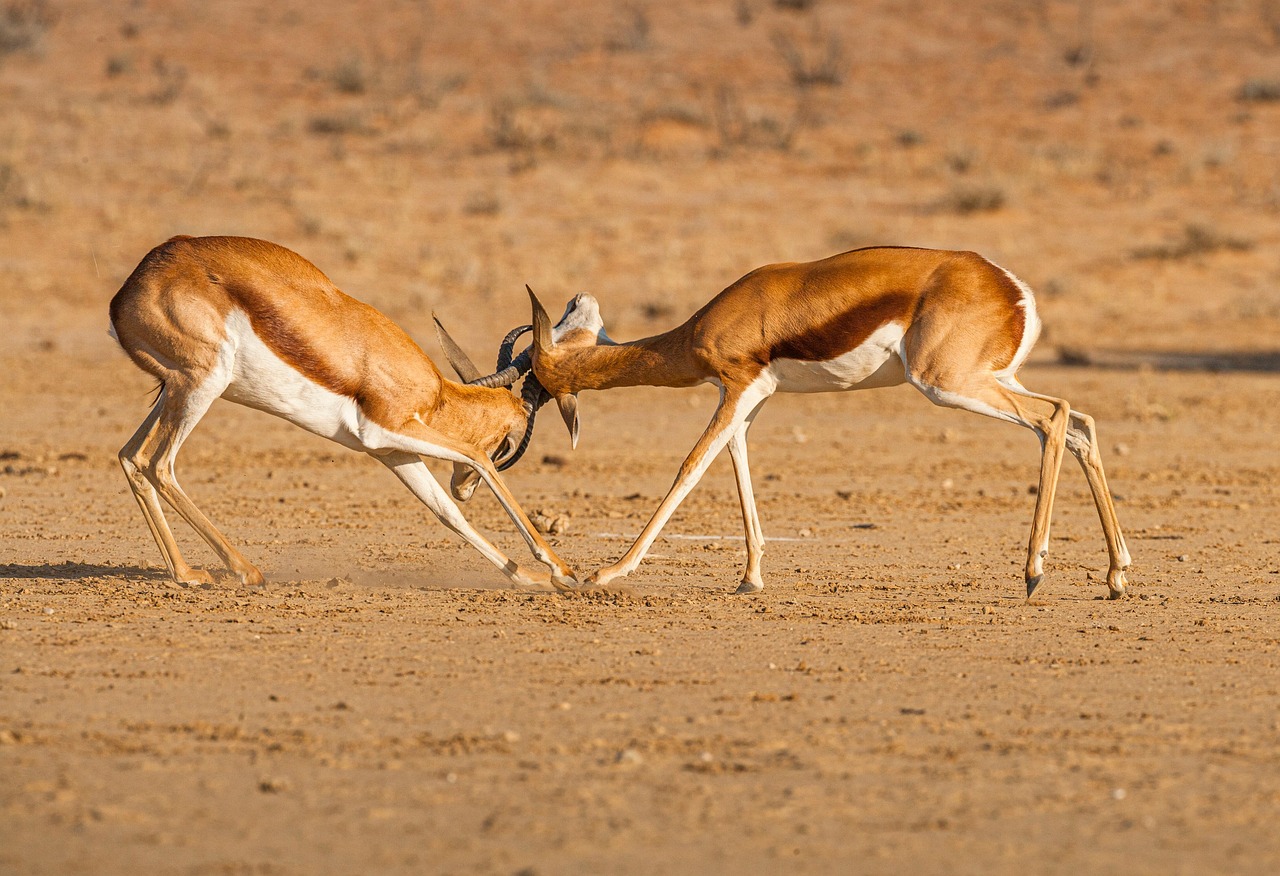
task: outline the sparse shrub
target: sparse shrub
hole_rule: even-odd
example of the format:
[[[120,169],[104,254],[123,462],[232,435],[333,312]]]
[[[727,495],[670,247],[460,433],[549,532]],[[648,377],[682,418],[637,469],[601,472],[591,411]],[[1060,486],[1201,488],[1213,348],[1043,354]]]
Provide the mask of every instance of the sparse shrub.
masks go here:
[[[656,321],[669,318],[674,312],[674,307],[666,302],[645,302],[640,307],[643,317],[648,321]]]
[[[1052,111],[1069,107],[1078,104],[1081,98],[1079,92],[1068,90],[1062,90],[1049,95],[1043,100],[1043,105],[1046,110]]]
[[[155,88],[148,94],[147,98],[150,102],[162,105],[167,105],[175,101],[181,94],[185,87],[187,76],[186,68],[179,65],[171,65],[163,58],[157,57],[153,64],[153,72],[157,80]]]
[[[468,215],[485,216],[495,216],[501,211],[501,203],[494,194],[486,192],[479,192],[471,195],[467,198],[462,207],[463,213]]]
[[[44,0],[11,0],[0,9],[0,57],[18,51],[36,49],[44,35],[53,27],[57,20],[57,15]]]
[[[355,113],[348,113],[344,114],[330,114],[314,116],[308,121],[308,131],[314,134],[325,135],[359,134],[365,132],[365,125],[360,115]]]
[[[774,0],[774,4],[776,8],[801,12],[806,11],[812,8],[816,5],[817,0]]]
[[[743,105],[734,89],[729,86],[721,86],[717,90],[713,107],[713,118],[718,135],[720,151],[725,151],[737,147],[758,147],[775,149],[783,151],[790,149],[796,134],[807,118],[807,107],[803,100],[799,101],[791,119],[785,122],[771,116],[752,116]]]
[[[107,61],[105,67],[105,73],[108,78],[115,78],[128,73],[132,71],[133,65],[132,58],[127,55],[121,54],[111,56]]]
[[[651,25],[647,10],[641,5],[628,3],[621,6],[621,16],[622,22],[615,33],[605,41],[605,48],[611,52],[629,52],[640,51],[648,47],[651,34]]]
[[[1237,99],[1246,102],[1273,102],[1280,101],[1280,79],[1255,79],[1248,80],[1242,85],[1237,93]]]
[[[368,88],[368,73],[362,60],[359,56],[352,56],[338,63],[328,74],[328,78],[337,90],[346,94],[363,94]]]
[[[947,166],[954,172],[958,174],[964,174],[972,169],[975,159],[975,152],[971,147],[961,146],[952,149],[947,153],[946,160]]]
[[[905,148],[912,148],[923,144],[925,140],[924,135],[917,131],[908,129],[899,132],[895,137],[895,139],[899,145]]]
[[[10,162],[0,162],[0,210],[10,207],[24,209],[32,206],[25,182],[17,170]]]
[[[786,65],[792,83],[801,89],[819,86],[835,86],[843,83],[845,66],[842,43],[838,36],[824,33],[820,27],[815,26],[810,41],[809,50],[802,49],[791,36],[781,31],[774,32],[772,39],[773,44]]]
[[[522,150],[531,149],[535,144],[535,139],[531,131],[516,119],[514,106],[508,101],[502,101],[491,107],[490,120],[487,130],[489,141],[494,148],[501,150]]]
[[[992,212],[1002,208],[1006,203],[1005,191],[996,185],[987,185],[967,185],[955,187],[935,205],[937,209],[964,215],[982,212]]]
[[[1132,257],[1139,259],[1176,260],[1223,250],[1244,251],[1251,249],[1253,245],[1252,241],[1232,237],[1200,224],[1192,223],[1184,226],[1182,238],[1169,243],[1137,248],[1131,252]]]

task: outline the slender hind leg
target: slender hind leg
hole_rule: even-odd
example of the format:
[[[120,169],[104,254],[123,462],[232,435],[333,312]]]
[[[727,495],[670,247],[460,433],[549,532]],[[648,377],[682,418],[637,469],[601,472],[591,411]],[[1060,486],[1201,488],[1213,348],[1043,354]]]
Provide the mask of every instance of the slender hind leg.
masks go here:
[[[1108,487],[1100,456],[1094,421],[1087,415],[1072,410],[1071,423],[1067,437],[1067,447],[1080,463],[1090,487],[1103,529],[1109,556],[1109,567],[1107,581],[1111,599],[1121,598],[1125,593],[1127,584],[1125,572],[1132,560],[1123,537],[1113,499]]]
[[[1123,572],[1132,562],[1120,528],[1112,497],[1107,486],[1097,442],[1095,423],[1088,415],[1073,410],[1070,414],[1066,438],[1066,446],[1077,460],[1084,472],[1100,518],[1109,555],[1108,585],[1110,598],[1117,599],[1125,594],[1127,581]],[[1015,379],[1005,379],[1002,384],[1019,395],[1051,402],[1052,398],[1026,389]]]
[[[134,463],[160,496],[204,539],[242,583],[252,585],[264,583],[261,572],[230,544],[180,487],[174,469],[176,455],[191,431],[226,386],[213,379],[193,389],[168,384],[162,395],[154,428],[145,443],[133,457]]]
[[[156,490],[144,474],[139,463],[139,455],[151,440],[165,404],[167,390],[162,389],[156,403],[136,432],[120,450],[118,456],[132,493],[157,544],[170,575],[175,582],[182,584],[203,584],[212,582],[212,577],[207,571],[196,569],[187,564],[180,551],[166,519]]]
[[[735,475],[744,524],[747,553],[747,561],[742,581],[736,592],[740,594],[760,592],[764,586],[761,573],[761,562],[765,542],[754,497],[749,468],[747,448],[747,433],[758,411],[759,407],[747,417],[745,423],[736,431],[729,443],[729,450]]]
[[[1067,401],[1047,396],[1033,395],[1026,391],[1016,393],[992,377],[980,382],[970,382],[961,390],[942,388],[910,378],[912,383],[935,404],[962,409],[1025,426],[1035,432],[1041,443],[1042,455],[1036,505],[1029,542],[1025,576],[1028,598],[1043,580],[1043,564],[1048,548],[1051,514],[1064,450],[1071,411]],[[1034,411],[1024,400],[1028,396],[1053,406],[1053,413],[1047,417]]]

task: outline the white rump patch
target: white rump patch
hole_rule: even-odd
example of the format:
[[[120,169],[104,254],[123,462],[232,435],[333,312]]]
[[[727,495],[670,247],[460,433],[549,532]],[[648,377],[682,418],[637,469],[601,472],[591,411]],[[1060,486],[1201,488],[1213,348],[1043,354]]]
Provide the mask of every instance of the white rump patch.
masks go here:
[[[1011,376],[1017,372],[1029,355],[1040,334],[1042,325],[1038,315],[1032,290],[1026,283],[1005,268],[995,265],[1001,271],[1014,283],[1021,293],[1020,302],[1024,310],[1025,318],[1023,334],[1010,365],[995,374],[998,379]]]
[[[768,368],[776,378],[778,392],[820,392],[883,387],[901,384],[906,378],[899,350],[905,331],[903,326],[894,321],[880,326],[858,347],[831,360],[811,361],[792,359],[775,359]]]

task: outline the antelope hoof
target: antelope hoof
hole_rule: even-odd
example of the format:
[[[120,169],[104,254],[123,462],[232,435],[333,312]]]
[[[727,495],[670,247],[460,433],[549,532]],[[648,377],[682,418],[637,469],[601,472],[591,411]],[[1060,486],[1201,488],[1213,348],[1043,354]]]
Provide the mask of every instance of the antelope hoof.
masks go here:
[[[752,594],[760,592],[764,589],[763,583],[744,579],[735,591],[736,594]]]
[[[184,587],[193,586],[205,586],[214,584],[214,579],[210,572],[202,569],[189,568],[173,575],[175,582]]]
[[[561,589],[556,584],[550,572],[541,570],[532,570],[517,566],[511,577],[514,585],[519,589],[540,590],[544,591]]]
[[[242,585],[249,586],[263,586],[265,582],[264,576],[257,567],[251,566],[246,570],[235,572]]]
[[[624,574],[613,570],[617,567],[612,566],[599,569],[592,573],[587,579],[586,584],[595,587],[602,587],[607,585],[616,578],[623,577]]]
[[[558,592],[567,592],[575,590],[579,587],[579,582],[572,572],[567,570],[567,574],[552,573],[550,576],[550,583]]]
[[[1112,600],[1117,600],[1127,596],[1127,582],[1123,570],[1116,570],[1108,575],[1108,585],[1109,591],[1108,598]]]
[[[1027,597],[1029,600],[1036,589],[1042,581],[1044,576],[1041,574],[1031,576],[1026,577],[1026,591]]]

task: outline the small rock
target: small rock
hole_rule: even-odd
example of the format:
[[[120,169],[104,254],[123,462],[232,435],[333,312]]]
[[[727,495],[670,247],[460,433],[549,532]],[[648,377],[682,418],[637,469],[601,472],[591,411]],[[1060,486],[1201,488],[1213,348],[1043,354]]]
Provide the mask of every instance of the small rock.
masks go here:
[[[622,765],[639,765],[644,762],[644,758],[639,752],[634,749],[629,748],[618,752],[615,758],[615,763]]]
[[[530,513],[529,517],[535,529],[546,535],[559,535],[567,532],[570,525],[570,519],[568,514],[560,514],[542,509],[537,509]]]

